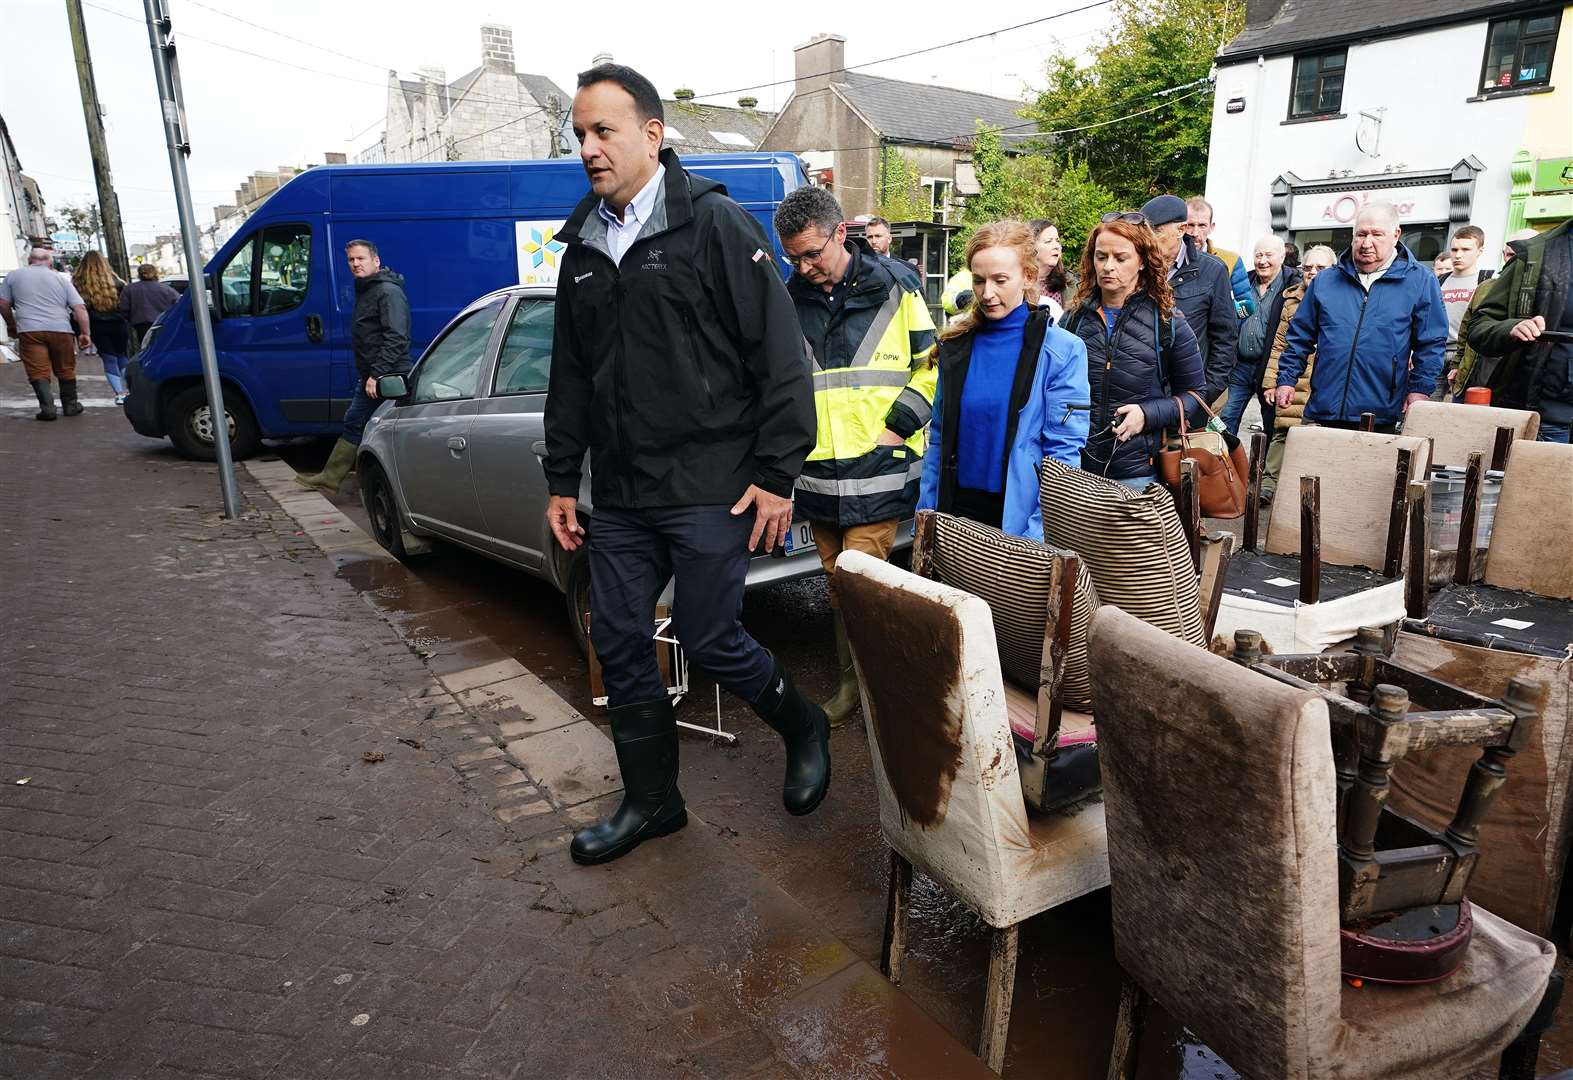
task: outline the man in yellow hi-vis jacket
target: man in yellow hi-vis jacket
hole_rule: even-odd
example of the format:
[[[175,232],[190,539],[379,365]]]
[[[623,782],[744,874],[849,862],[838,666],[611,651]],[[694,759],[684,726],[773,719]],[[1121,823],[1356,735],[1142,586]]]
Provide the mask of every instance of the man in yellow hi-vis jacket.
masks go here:
[[[859,695],[841,615],[833,564],[842,550],[851,548],[885,559],[894,545],[898,524],[915,506],[937,371],[929,362],[936,335],[916,273],[906,264],[875,254],[862,239],[848,240],[841,208],[831,193],[823,188],[805,187],[789,193],[775,213],[775,227],[793,271],[787,285],[812,355],[818,439],[794,487],[797,508],[813,523],[816,546],[829,580],[840,672],[839,689],[823,706],[834,727],[844,722],[858,706]]]

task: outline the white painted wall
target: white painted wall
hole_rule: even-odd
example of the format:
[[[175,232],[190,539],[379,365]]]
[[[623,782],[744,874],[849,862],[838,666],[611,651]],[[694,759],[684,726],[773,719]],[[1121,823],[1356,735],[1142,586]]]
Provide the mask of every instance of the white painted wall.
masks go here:
[[[1349,47],[1342,107],[1346,118],[1287,124],[1294,60],[1288,55],[1218,69],[1206,195],[1215,208],[1216,244],[1243,252],[1254,238],[1270,231],[1270,186],[1276,177],[1291,170],[1305,180],[1323,180],[1331,170],[1351,169],[1354,175],[1381,175],[1389,165],[1401,173],[1448,169],[1471,153],[1487,167],[1478,177],[1471,219],[1487,233],[1485,265],[1493,265],[1501,246],[1508,208],[1511,158],[1524,145],[1526,111],[1532,96],[1466,103],[1477,94],[1488,24],[1482,21]],[[1368,157],[1354,143],[1362,112],[1385,108],[1377,157]],[[1228,100],[1244,96],[1245,112],[1231,115],[1225,111]],[[1553,67],[1553,84],[1573,78],[1563,65]],[[1563,23],[1563,36],[1573,33],[1573,27]]]

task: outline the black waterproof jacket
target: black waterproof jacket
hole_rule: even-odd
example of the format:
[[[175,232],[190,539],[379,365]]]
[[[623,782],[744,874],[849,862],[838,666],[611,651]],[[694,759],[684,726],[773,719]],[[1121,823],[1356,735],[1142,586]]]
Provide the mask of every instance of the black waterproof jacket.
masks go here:
[[[353,353],[361,382],[371,377],[404,373],[410,370],[410,311],[401,275],[384,267],[368,278],[355,280],[356,298],[351,324]]]
[[[1166,427],[1178,428],[1179,412],[1173,397],[1184,395],[1188,425],[1199,426],[1206,421],[1205,411],[1186,391],[1203,389],[1205,381],[1201,355],[1187,319],[1176,308],[1170,321],[1161,321],[1155,305],[1143,290],[1128,297],[1110,334],[1095,294],[1080,307],[1066,313],[1059,325],[1081,337],[1087,350],[1091,399],[1090,434],[1082,456],[1082,469],[1119,481],[1153,474]],[[1112,430],[1116,408],[1126,404],[1140,404],[1145,420],[1143,431],[1124,443],[1116,443]]]
[[[1183,314],[1192,332],[1203,362],[1206,388],[1198,387],[1211,404],[1226,390],[1236,359],[1239,322],[1237,318],[1229,268],[1221,259],[1197,248],[1192,238],[1186,234],[1183,238],[1187,256],[1184,266],[1170,280],[1175,306]]]
[[[789,497],[816,432],[811,363],[802,331],[762,226],[714,181],[685,172],[675,153],[665,149],[663,191],[648,222],[618,264],[609,256],[599,197],[590,194],[578,205],[557,237],[568,245],[559,270],[553,357],[545,415],[546,473],[551,495],[578,497],[585,454],[590,453],[594,504],[622,508],[733,504],[752,483],[778,496]]]

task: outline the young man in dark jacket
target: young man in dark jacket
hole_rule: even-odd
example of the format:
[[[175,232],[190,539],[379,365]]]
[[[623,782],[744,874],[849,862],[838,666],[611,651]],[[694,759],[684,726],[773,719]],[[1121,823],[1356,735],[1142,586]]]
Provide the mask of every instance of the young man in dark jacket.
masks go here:
[[[1295,384],[1312,352],[1316,357],[1304,422],[1350,428],[1358,427],[1362,413],[1372,412],[1379,430],[1394,431],[1411,403],[1428,398],[1441,371],[1448,334],[1446,311],[1433,268],[1416,261],[1402,242],[1396,209],[1388,202],[1371,202],[1362,207],[1355,221],[1351,246],[1332,269],[1318,274],[1291,322],[1279,366],[1274,405],[1283,409],[1291,403]]]
[[[828,790],[830,771],[827,716],[799,693],[778,663],[742,628],[739,618],[749,558],[761,540],[774,549],[792,522],[792,486],[815,439],[813,384],[802,332],[761,226],[714,182],[685,172],[664,141],[663,105],[650,81],[628,67],[607,63],[580,74],[571,119],[591,188],[557,236],[569,246],[560,265],[551,374],[545,416],[548,523],[563,550],[577,550],[586,534],[577,510],[586,450],[591,455],[591,636],[604,677],[625,799],[610,819],[575,835],[569,853],[580,863],[604,863],[687,823],[679,787],[676,723],[652,642],[656,601],[669,578],[676,576],[676,633],[690,657],[783,736],[788,754],[783,802],[794,815],[814,811]]]
[[[352,468],[365,426],[380,402],[375,385],[379,377],[410,371],[410,311],[401,275],[381,265],[378,249],[370,240],[352,240],[346,247],[346,257],[356,290],[356,302],[351,316],[352,345],[358,376],[356,389],[343,419],[343,432],[321,473],[298,475],[295,480],[302,486],[336,492]]]
[[[1175,195],[1162,195],[1148,201],[1141,209],[1157,236],[1160,251],[1170,266],[1169,276],[1175,304],[1193,332],[1204,365],[1205,383],[1202,393],[1210,405],[1226,392],[1235,365],[1239,323],[1228,269],[1222,260],[1203,251],[1184,230],[1188,221],[1187,203]]]
[[[1513,256],[1474,313],[1468,327],[1468,344],[1480,353],[1503,357],[1491,381],[1494,391],[1493,404],[1538,410],[1541,415],[1540,440],[1569,443],[1573,416],[1573,306],[1569,295],[1573,280],[1573,220],[1538,236],[1510,243]],[[1546,337],[1548,331],[1561,332],[1554,338]]]

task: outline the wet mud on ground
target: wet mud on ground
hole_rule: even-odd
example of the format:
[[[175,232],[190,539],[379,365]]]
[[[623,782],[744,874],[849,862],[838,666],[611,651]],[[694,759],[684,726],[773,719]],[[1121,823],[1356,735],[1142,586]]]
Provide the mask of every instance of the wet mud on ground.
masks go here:
[[[859,955],[878,964],[889,859],[879,831],[876,799],[861,716],[831,737],[836,773],[831,795],[813,816],[793,819],[779,808],[780,742],[739,700],[720,695],[721,724],[739,737],[734,745],[688,732],[682,742],[681,786],[688,803],[748,862],[825,922],[826,927]],[[606,712],[591,703],[586,662],[574,643],[562,594],[544,582],[457,547],[439,543],[432,554],[409,563],[419,585],[370,563],[346,565],[341,571],[425,648],[436,671],[467,667],[466,652],[484,642],[501,646],[587,716],[602,721]],[[1104,1076],[1119,992],[1106,889],[1034,918],[1023,925],[1005,1075],[1079,1079]],[[922,875],[915,875],[904,991],[964,1043],[974,1046],[980,1029],[989,940],[988,927]],[[759,589],[744,600],[744,625],[787,666],[807,694],[827,697],[835,682],[830,610],[821,578]],[[1140,1051],[1140,1080],[1212,1080],[1237,1074],[1156,1007]],[[715,723],[716,689],[700,670],[691,670],[691,692],[678,717],[700,725]],[[1573,1064],[1573,1036],[1561,1022],[1547,1038],[1538,1067],[1542,1076]],[[322,441],[301,441],[269,447],[301,472],[319,468],[330,445]],[[352,480],[332,502],[364,528],[370,528]]]

